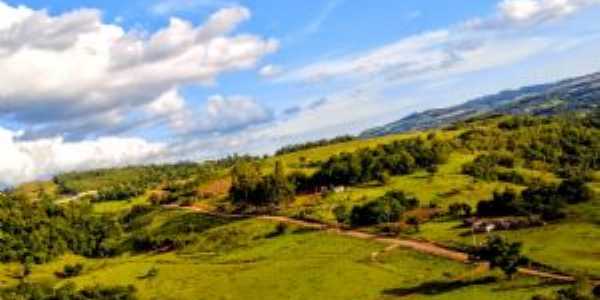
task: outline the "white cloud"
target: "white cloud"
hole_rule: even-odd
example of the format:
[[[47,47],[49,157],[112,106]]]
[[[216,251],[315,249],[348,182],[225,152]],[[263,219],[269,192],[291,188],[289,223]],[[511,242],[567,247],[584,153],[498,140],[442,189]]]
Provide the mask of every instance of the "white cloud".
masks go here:
[[[227,97],[222,95],[214,95],[208,98],[204,112],[199,112],[194,114],[194,118],[185,123],[187,127],[186,130],[195,133],[224,133],[242,129],[255,125],[268,122],[274,119],[271,111],[257,102],[253,99],[249,97],[236,95]]]
[[[496,16],[485,19],[475,19],[467,22],[467,27],[474,29],[508,29],[514,27],[520,27],[536,25],[547,23],[569,16],[585,8],[600,4],[600,0],[503,0],[498,5]]]
[[[33,180],[42,177],[65,171],[90,169],[146,163],[164,153],[165,145],[158,143],[152,143],[136,138],[102,138],[90,141],[74,142],[66,142],[61,138],[52,138],[26,142],[17,140],[18,134],[0,127],[0,145],[2,152],[0,159],[0,184],[11,185]]]
[[[172,88],[174,89],[169,90],[161,95],[155,100],[147,105],[145,109],[151,116],[166,116],[179,113],[185,108],[185,100],[179,94],[177,88]]]
[[[369,80],[378,78],[407,80],[429,78],[437,74],[454,75],[460,72],[471,72],[516,62],[544,49],[544,45],[549,47],[547,38],[531,35],[515,33],[509,29],[536,26],[568,16],[586,7],[600,4],[600,0],[504,0],[498,4],[496,13],[489,17],[473,19],[461,24],[444,29],[417,34],[366,52],[350,54],[342,57],[320,61],[283,74],[278,80],[282,82],[322,82],[329,79],[334,80],[352,79]],[[519,50],[512,54],[504,52],[514,46]],[[529,45],[529,49],[522,48]]]
[[[250,17],[250,11],[243,7],[235,6],[222,9],[210,16],[206,22],[199,26],[178,18],[172,18],[168,26],[154,33],[127,32],[119,26],[103,23],[97,10],[79,10],[52,17],[43,11],[36,11],[23,6],[12,7],[0,1],[0,83],[0,117],[8,118],[28,129],[35,136],[46,135],[71,134],[75,136],[98,135],[111,128],[115,129],[123,125],[127,115],[148,104],[177,86],[201,84],[211,84],[221,73],[252,68],[262,57],[277,50],[278,41],[248,34],[230,34],[239,24]],[[100,115],[111,115],[107,122],[98,123]],[[73,132],[85,127],[85,132]],[[87,119],[95,122],[86,124]]]
[[[263,77],[270,78],[278,75],[281,74],[282,70],[282,68],[278,66],[269,64],[270,65],[266,65],[261,68],[260,67],[259,74]]]

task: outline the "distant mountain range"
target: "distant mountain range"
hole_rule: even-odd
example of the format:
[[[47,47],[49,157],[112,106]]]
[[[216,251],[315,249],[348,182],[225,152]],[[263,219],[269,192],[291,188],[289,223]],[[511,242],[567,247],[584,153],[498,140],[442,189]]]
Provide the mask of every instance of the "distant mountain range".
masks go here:
[[[588,110],[600,107],[600,72],[592,74],[569,79],[554,83],[537,85],[525,87],[515,90],[509,90],[471,100],[459,105],[447,108],[427,110],[419,113],[414,113],[397,121],[378,127],[370,129],[362,133],[360,137],[372,137],[414,130],[443,127],[458,121],[488,114],[519,114],[550,115],[563,112]]]

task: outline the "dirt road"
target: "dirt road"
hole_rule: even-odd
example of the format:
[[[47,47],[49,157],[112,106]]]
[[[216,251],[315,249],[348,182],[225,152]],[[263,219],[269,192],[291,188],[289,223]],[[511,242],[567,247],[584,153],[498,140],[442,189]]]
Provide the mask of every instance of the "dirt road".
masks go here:
[[[404,248],[435,256],[444,258],[463,263],[469,263],[469,254],[444,247],[440,245],[424,241],[402,238],[383,237],[375,234],[354,230],[349,230],[343,229],[330,225],[316,222],[301,220],[283,216],[259,215],[261,216],[233,214],[226,214],[208,211],[205,209],[194,207],[183,207],[175,205],[166,205],[163,207],[174,209],[182,209],[219,217],[230,218],[255,218],[257,219],[288,224],[310,229],[321,230],[340,235],[365,240],[369,240],[388,245],[383,251],[371,253],[371,259],[376,260],[380,253],[391,251],[397,248]],[[567,275],[558,274],[537,270],[530,268],[519,268],[518,272],[523,275],[531,276],[545,279],[566,282],[575,282],[575,277]]]

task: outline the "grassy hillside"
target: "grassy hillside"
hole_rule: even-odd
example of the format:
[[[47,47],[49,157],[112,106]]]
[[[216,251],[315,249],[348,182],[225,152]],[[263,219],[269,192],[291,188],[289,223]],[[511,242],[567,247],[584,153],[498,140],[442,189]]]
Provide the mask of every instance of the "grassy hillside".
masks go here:
[[[386,246],[376,241],[341,236],[332,231],[317,231],[253,217],[252,213],[278,215],[347,227],[366,232],[401,238],[426,240],[457,249],[477,248],[490,236],[503,236],[509,241],[522,242],[522,253],[533,262],[551,270],[592,278],[600,278],[600,172],[598,168],[600,130],[586,119],[494,117],[466,122],[444,130],[433,130],[325,145],[266,158],[234,157],[219,162],[167,166],[137,167],[66,174],[56,177],[54,181],[24,185],[0,199],[0,222],[19,217],[6,232],[0,230],[0,239],[22,248],[34,244],[30,252],[45,259],[37,263],[30,261],[27,251],[19,251],[18,256],[1,245],[0,288],[15,286],[21,281],[61,288],[73,282],[80,288],[88,286],[135,286],[139,299],[399,299],[529,299],[536,294],[551,294],[563,285],[522,276],[508,280],[499,272],[419,253],[413,250]],[[529,211],[499,216],[503,218],[543,218],[544,226],[476,234],[468,227],[461,226],[470,216],[486,220],[494,217],[478,215],[480,203],[512,190],[519,197],[517,203]],[[530,209],[522,195],[541,187],[551,189],[580,176],[586,177],[583,185],[596,193],[588,200],[571,199],[554,208],[552,220],[542,212]],[[357,225],[350,222],[353,211],[369,206],[385,210],[395,206],[389,196],[418,200],[415,205],[398,208],[382,222]],[[266,198],[244,203],[228,192],[240,187],[240,178],[248,181],[252,188],[264,187]],[[142,187],[141,193],[117,199],[102,198],[92,195],[82,198],[71,198],[64,193],[119,190]],[[418,158],[410,170],[394,173],[386,162],[397,153]],[[348,158],[351,171],[373,172],[350,181],[333,176],[345,167]],[[83,265],[82,273],[69,278],[58,276],[65,265]],[[34,234],[23,234],[18,223],[51,224],[53,230],[45,231],[43,225],[29,228]],[[457,204],[470,207],[470,215],[452,215],[451,210]],[[305,189],[290,185],[288,181],[303,173]],[[197,212],[166,208],[162,204],[197,207]],[[73,226],[94,237],[79,236],[73,240]],[[245,218],[226,218],[225,214],[249,213]],[[380,162],[384,177],[371,171]],[[59,250],[45,239],[64,242]],[[243,170],[254,177],[234,177]],[[345,182],[329,184],[324,178]],[[19,206],[29,213],[19,214]]]
[[[319,232],[306,231],[291,227],[279,236],[272,236],[277,224],[251,220],[225,222],[201,233],[197,242],[177,252],[161,254],[131,254],[109,259],[88,259],[71,255],[67,255],[48,264],[34,267],[29,280],[49,282],[60,285],[68,281],[74,282],[79,286],[87,286],[99,283],[110,285],[132,284],[138,288],[138,296],[142,299],[385,299],[395,299],[398,294],[411,293],[414,299],[463,299],[471,297],[484,297],[493,291],[498,299],[521,299],[533,293],[547,293],[556,287],[549,285],[536,286],[537,280],[522,278],[509,282],[488,282],[482,279],[487,275],[478,274],[472,267],[403,250],[384,253],[373,259],[373,253],[383,251],[383,246],[373,242],[357,240]],[[85,269],[81,275],[71,279],[61,280],[54,277],[54,272],[61,270],[64,264],[82,263]],[[180,217],[172,212],[162,211],[150,228],[159,227]],[[10,275],[19,267],[15,265],[5,265],[0,271],[0,280],[11,283]],[[423,286],[427,284],[451,287],[443,289],[436,293]],[[156,270],[154,276],[148,276],[151,270]]]

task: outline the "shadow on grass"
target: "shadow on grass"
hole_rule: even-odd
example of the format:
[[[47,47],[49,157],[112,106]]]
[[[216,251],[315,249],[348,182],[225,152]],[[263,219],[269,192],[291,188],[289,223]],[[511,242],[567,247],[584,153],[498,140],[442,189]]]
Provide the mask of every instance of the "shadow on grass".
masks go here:
[[[498,282],[497,278],[492,276],[488,276],[472,280],[439,281],[433,281],[424,283],[414,287],[404,288],[387,289],[383,291],[383,294],[393,296],[402,297],[416,294],[427,295],[436,295],[445,293],[471,286],[478,285],[483,285]]]
[[[569,283],[565,283],[564,281],[553,281],[549,280],[551,281],[542,281],[538,283],[530,284],[518,284],[501,287],[493,289],[493,291],[497,291],[502,292],[506,291],[523,290],[548,287],[569,285]]]

